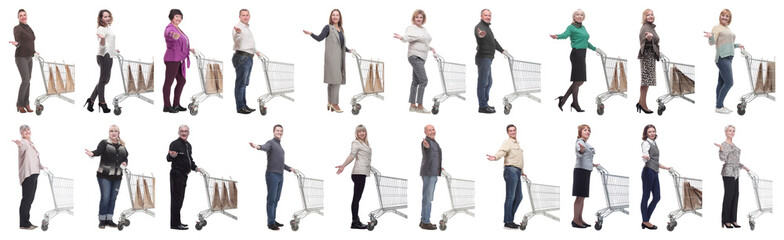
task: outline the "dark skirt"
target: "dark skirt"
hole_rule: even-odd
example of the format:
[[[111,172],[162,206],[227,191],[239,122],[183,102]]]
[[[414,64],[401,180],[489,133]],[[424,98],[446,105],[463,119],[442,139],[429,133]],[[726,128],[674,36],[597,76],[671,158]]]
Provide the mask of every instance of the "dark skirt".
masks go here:
[[[573,48],[570,55],[570,61],[572,66],[571,69],[571,76],[570,81],[586,81],[586,64],[585,60],[586,56],[586,49],[575,49]]]
[[[591,171],[580,168],[574,168],[573,177],[573,183],[572,196],[583,197],[589,197],[590,179]]]

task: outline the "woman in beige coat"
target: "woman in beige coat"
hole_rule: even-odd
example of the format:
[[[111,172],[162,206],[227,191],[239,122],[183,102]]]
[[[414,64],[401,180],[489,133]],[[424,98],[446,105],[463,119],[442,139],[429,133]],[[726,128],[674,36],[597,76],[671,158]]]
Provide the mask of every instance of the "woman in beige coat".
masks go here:
[[[328,101],[327,110],[341,113],[343,112],[338,105],[339,103],[339,91],[340,85],[344,85],[346,81],[345,61],[346,57],[345,53],[348,52],[354,53],[353,49],[349,50],[346,46],[345,41],[344,29],[342,27],[342,15],[338,9],[332,9],[330,16],[329,24],[324,27],[318,36],[309,31],[303,30],[306,35],[310,35],[312,38],[319,42],[326,39],[325,47],[324,68],[324,83],[328,83]]]
[[[369,145],[366,128],[362,125],[358,125],[355,129],[355,139],[352,143],[351,147],[351,151],[349,155],[346,159],[343,164],[336,166],[338,174],[342,173],[346,166],[356,159],[352,172],[351,178],[354,183],[354,187],[353,198],[351,207],[352,213],[352,220],[351,229],[367,229],[367,225],[361,222],[358,215],[359,207],[359,202],[363,194],[366,178],[371,174],[371,160],[372,150]]]

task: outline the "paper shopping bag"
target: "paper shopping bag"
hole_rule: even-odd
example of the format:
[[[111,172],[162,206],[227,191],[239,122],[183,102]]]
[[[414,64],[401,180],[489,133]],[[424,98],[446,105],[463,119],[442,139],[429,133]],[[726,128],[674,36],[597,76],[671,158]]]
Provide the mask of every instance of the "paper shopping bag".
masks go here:
[[[57,92],[55,85],[54,74],[52,70],[51,66],[49,66],[49,72],[47,88],[47,94],[56,94]]]
[[[75,90],[74,76],[73,75],[69,66],[66,65],[65,67],[66,73],[66,82],[65,91],[68,92],[74,92]]]
[[[136,88],[135,80],[134,79],[132,70],[130,64],[127,68],[127,72],[126,76],[128,76],[127,82],[126,85],[126,93],[131,94],[137,91]]]
[[[379,71],[383,72],[384,71],[379,69],[385,65],[382,63],[376,63],[375,75],[374,88],[374,92],[379,93],[383,93],[384,91],[384,81],[383,76],[379,75]]]
[[[152,195],[151,194],[150,190],[152,189],[153,194],[155,191],[155,182],[153,178],[151,185],[147,183],[147,179],[143,179],[144,195],[143,202],[144,200],[143,208],[146,209],[150,209],[155,207],[154,196]]]
[[[680,86],[680,90],[682,95],[691,94],[695,92],[695,82],[689,77],[679,70],[677,70],[676,73],[678,76]]]
[[[141,64],[140,66],[139,64],[138,66],[137,75],[137,80],[136,78],[137,85],[136,89],[138,93],[142,93],[146,92],[147,88],[145,84],[145,79]]]
[[[610,91],[617,91],[619,90],[618,83],[618,63],[616,63],[613,69],[613,74],[610,85]]]
[[[206,77],[206,85],[205,89],[206,93],[211,94],[217,93],[215,74],[214,72],[215,70],[212,64],[207,64],[207,70],[206,68],[207,74],[205,75]]]
[[[374,91],[374,86],[373,88],[374,81],[373,66],[372,62],[370,65],[369,63],[369,68],[367,74],[363,91],[365,92],[363,93],[373,93]]]
[[[149,75],[147,77],[148,81],[146,85],[147,87],[147,92],[153,92],[154,90],[154,64],[151,64],[150,67]]]
[[[238,203],[237,192],[236,182],[232,181],[230,183],[229,181],[229,186],[230,204],[231,208],[236,208],[238,207]]]
[[[60,71],[59,66],[55,66],[56,82],[56,89],[58,93],[64,93],[65,91],[65,86],[64,81],[62,77],[62,73]]]
[[[768,62],[767,65],[767,73],[765,83],[765,92],[768,93],[774,93],[775,91],[775,62]]]
[[[626,71],[623,62],[619,62],[619,78],[618,89],[616,89],[620,92],[626,92],[627,90],[627,80]]]
[[[136,182],[136,187],[135,189],[132,207],[134,209],[143,209],[143,201],[141,187],[139,180],[138,178]]]
[[[220,64],[215,63],[214,65],[213,63],[213,72],[215,75],[215,79],[216,89],[218,93],[222,93],[223,91],[223,77],[221,68]]]
[[[214,185],[214,191],[211,204],[211,209],[214,210],[222,210],[223,207],[222,204],[220,196],[220,191],[219,186],[217,182],[215,182]]]
[[[669,77],[670,85],[670,94],[673,95],[680,95],[681,91],[680,90],[680,83],[678,80],[678,75],[675,71],[679,71],[677,67],[673,66],[670,70],[670,79]]]
[[[763,63],[760,63],[758,67],[757,75],[756,80],[754,86],[754,93],[759,94],[764,93],[764,88],[763,90],[764,84],[764,78],[763,71],[764,71],[763,67]]]
[[[221,203],[224,209],[230,209],[232,208],[230,202],[228,190],[227,186],[225,182],[222,183],[221,199]]]

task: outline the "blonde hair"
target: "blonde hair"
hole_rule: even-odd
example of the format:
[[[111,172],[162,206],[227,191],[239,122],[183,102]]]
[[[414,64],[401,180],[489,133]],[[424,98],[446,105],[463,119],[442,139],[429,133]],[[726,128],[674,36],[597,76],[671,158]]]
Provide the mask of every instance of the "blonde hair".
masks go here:
[[[725,134],[729,129],[729,128],[736,129],[735,126],[730,124],[731,125],[727,125],[724,129]]]
[[[728,24],[723,26],[727,26],[731,24],[732,20],[732,14],[730,10],[728,9],[723,9],[720,14],[719,18],[719,22],[722,26],[723,24],[721,22],[721,15],[725,15],[725,14],[729,16],[729,18],[727,23]]]
[[[583,10],[582,9],[578,9],[574,11],[572,15],[572,17],[573,23],[577,21],[573,20],[575,19],[575,15],[577,15],[577,13],[582,13],[585,18],[585,14]]]
[[[645,9],[642,14],[642,24],[643,24],[647,23],[646,18],[647,13],[649,12],[653,13],[654,12],[650,9]],[[654,17],[654,21],[650,22],[653,23],[655,20],[655,15]]]
[[[426,15],[424,11],[420,9],[416,9],[413,14],[411,20],[412,24],[415,24],[415,19],[420,13],[423,17],[422,24],[423,26],[426,22],[426,18],[427,19]]]
[[[578,126],[577,137],[578,139],[581,138],[581,133],[584,128],[588,128],[589,131],[591,131],[591,129],[589,125],[585,124],[582,124]]]
[[[369,146],[369,142],[367,132],[366,127],[360,124],[355,129],[355,139],[363,142],[367,145]],[[358,135],[359,132],[365,132],[365,137],[364,139],[360,139]]]
[[[123,146],[125,146],[125,142],[120,138],[120,130],[118,126],[116,125],[112,125],[109,127],[109,131],[116,130],[118,133],[117,138],[119,143]],[[111,142],[111,135],[109,138],[109,142]]]

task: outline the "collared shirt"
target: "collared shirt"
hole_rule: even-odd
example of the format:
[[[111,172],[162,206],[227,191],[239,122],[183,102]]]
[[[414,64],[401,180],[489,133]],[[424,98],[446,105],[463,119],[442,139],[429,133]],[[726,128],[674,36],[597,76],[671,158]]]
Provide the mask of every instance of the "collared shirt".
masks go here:
[[[501,159],[499,158],[504,158],[504,166],[511,166],[516,167],[522,170],[524,166],[524,162],[523,151],[519,144],[517,140],[512,138],[508,138],[503,142],[501,147],[495,155],[496,160]]]
[[[657,145],[655,141],[648,138],[646,138],[646,140],[641,144],[642,150],[642,156],[650,156],[649,153],[651,146]],[[643,161],[647,162],[648,161],[643,158]]]
[[[232,33],[234,44],[233,48],[234,50],[246,52],[252,54],[256,54],[257,51],[255,45],[255,41],[252,33],[249,28],[250,25],[240,22],[234,26],[240,29],[241,33],[237,33],[233,28]]]

